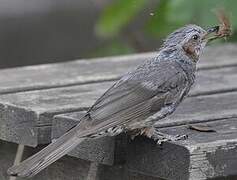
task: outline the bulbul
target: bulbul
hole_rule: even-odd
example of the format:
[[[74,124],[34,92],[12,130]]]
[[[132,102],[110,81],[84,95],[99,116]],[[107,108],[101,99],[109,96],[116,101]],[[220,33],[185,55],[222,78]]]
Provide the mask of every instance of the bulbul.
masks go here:
[[[97,100],[87,112],[85,116],[81,119],[79,124],[58,139],[36,154],[17,165],[10,168],[7,173],[14,176],[27,177],[32,177],[70,151],[78,145],[84,140],[88,138],[99,138],[105,136],[115,136],[123,132],[133,132],[146,135],[155,139],[160,139],[162,134],[154,129],[154,124],[161,119],[174,112],[176,108],[188,93],[195,80],[196,65],[200,55],[206,44],[210,38],[209,34],[216,32],[213,36],[217,35],[218,27],[211,28],[206,30],[196,25],[188,25],[177,30],[168,36],[163,45],[157,53],[156,57],[147,60],[132,71],[124,75]]]

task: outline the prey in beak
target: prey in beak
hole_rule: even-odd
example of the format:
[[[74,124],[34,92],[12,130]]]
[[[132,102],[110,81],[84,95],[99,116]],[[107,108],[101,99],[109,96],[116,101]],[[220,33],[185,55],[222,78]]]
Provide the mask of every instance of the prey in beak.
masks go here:
[[[230,21],[228,17],[225,13],[224,10],[220,10],[216,12],[217,17],[220,23],[220,25],[209,28],[205,31],[207,32],[203,37],[202,39],[207,41],[208,42],[212,41],[212,40],[221,38],[225,38],[231,35],[232,34]]]

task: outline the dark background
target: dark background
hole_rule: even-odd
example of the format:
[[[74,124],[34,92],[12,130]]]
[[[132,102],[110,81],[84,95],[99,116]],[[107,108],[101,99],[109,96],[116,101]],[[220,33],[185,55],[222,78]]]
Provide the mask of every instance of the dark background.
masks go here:
[[[233,11],[237,4],[237,1],[231,0],[226,1],[218,0],[209,0],[200,2],[195,0],[93,0],[0,0],[0,68],[65,61],[82,58],[86,58],[134,53],[138,52],[153,51],[158,49],[164,37],[176,28],[189,23],[196,23],[206,27],[212,25],[218,24],[213,11],[218,8],[225,8],[233,20],[236,15],[236,11]],[[235,41],[235,34],[230,41]],[[237,26],[233,23],[233,29]]]

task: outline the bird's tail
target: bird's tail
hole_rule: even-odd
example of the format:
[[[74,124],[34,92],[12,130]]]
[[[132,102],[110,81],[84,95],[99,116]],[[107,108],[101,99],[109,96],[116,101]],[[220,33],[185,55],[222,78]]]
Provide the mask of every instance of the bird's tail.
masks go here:
[[[13,176],[26,177],[31,177],[35,175],[48,166],[69,152],[82,142],[85,138],[80,138],[79,134],[78,136],[78,132],[80,129],[80,125],[77,125],[77,126],[73,128],[54,142],[49,145],[45,148],[31,157],[27,159],[18,165],[16,165],[8,169],[8,174]]]

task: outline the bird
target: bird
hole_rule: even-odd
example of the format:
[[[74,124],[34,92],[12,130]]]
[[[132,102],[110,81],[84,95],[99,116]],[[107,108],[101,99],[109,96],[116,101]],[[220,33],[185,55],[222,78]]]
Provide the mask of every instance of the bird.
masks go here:
[[[88,110],[85,115],[80,119],[80,123],[71,129],[66,133],[39,152],[25,160],[18,165],[8,168],[8,174],[12,176],[27,177],[32,177],[57,160],[69,152],[86,139],[93,139],[108,136],[115,136],[122,133],[131,133],[137,135],[139,134],[144,135],[160,142],[167,140],[177,140],[182,137],[176,136],[165,135],[155,128],[155,123],[160,120],[173,113],[178,106],[187,95],[195,81],[196,65],[207,43],[212,37],[208,37],[213,33],[217,34],[218,27],[211,27],[206,30],[197,25],[191,24],[180,28],[173,32],[164,40],[163,44],[157,53],[155,57],[148,59],[129,72],[125,74],[106,91]]]

